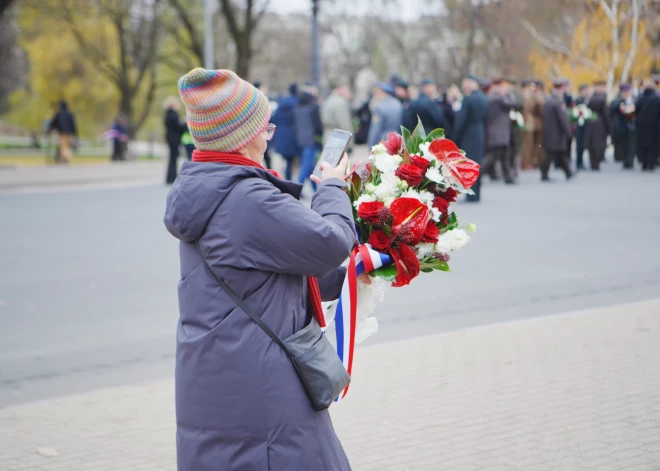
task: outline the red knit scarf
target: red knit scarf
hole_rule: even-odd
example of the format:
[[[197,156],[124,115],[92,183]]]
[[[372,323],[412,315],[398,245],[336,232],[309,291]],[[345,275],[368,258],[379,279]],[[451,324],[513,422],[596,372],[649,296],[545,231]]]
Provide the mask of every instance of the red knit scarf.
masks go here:
[[[230,165],[240,165],[259,168],[266,170],[262,165],[242,155],[234,153],[224,153],[211,151],[193,150],[192,162],[213,162],[222,163]],[[308,275],[308,303],[314,316],[322,328],[326,326],[322,305],[321,295],[317,279]],[[281,178],[278,172],[274,170],[267,170],[277,178]]]

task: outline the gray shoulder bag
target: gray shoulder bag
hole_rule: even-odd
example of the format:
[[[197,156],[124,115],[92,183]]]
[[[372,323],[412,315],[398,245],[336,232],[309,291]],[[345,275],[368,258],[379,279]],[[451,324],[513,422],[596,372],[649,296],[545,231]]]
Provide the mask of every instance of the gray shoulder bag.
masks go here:
[[[245,312],[273,341],[280,346],[290,360],[300,379],[314,409],[320,411],[327,409],[341,392],[350,382],[350,376],[344,367],[335,350],[324,334],[315,318],[311,315],[311,321],[308,325],[285,340],[281,340],[245,302],[216,274],[207,261],[197,240],[196,244],[205,267],[225,292],[229,295],[239,308]]]

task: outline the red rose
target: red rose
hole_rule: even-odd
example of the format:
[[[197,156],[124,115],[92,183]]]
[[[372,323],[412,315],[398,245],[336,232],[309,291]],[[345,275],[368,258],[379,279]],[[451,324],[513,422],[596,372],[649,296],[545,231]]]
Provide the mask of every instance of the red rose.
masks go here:
[[[437,209],[443,214],[447,214],[449,206],[449,202],[447,200],[440,196],[436,196],[433,201],[433,202],[432,206]]]
[[[373,249],[379,252],[385,252],[389,249],[391,244],[391,240],[389,236],[385,232],[381,230],[374,230],[368,239],[368,243],[373,247]]]
[[[424,176],[425,172],[419,167],[415,165],[411,164],[401,164],[396,172],[396,176],[407,182],[410,187],[414,187],[422,183]]]
[[[400,152],[403,145],[403,140],[402,136],[394,132],[390,132],[387,137],[383,144],[387,150],[390,155],[398,155]]]
[[[452,202],[456,202],[457,198],[457,192],[452,188],[447,188],[444,192],[440,193],[440,197],[451,203]]]
[[[410,163],[418,167],[424,171],[422,172],[426,172],[431,162],[428,160],[424,158],[417,155],[411,155],[410,158]]]
[[[358,217],[369,223],[374,224],[379,221],[379,217],[380,211],[384,208],[384,204],[381,202],[364,202],[359,205],[358,211]]]
[[[393,287],[401,287],[409,284],[412,279],[419,275],[420,271],[420,264],[416,254],[407,244],[400,244],[398,248],[392,248],[390,252],[395,262],[397,273],[395,280],[392,284]]]
[[[422,242],[431,243],[437,243],[439,238],[440,232],[433,221],[429,221],[422,239]]]

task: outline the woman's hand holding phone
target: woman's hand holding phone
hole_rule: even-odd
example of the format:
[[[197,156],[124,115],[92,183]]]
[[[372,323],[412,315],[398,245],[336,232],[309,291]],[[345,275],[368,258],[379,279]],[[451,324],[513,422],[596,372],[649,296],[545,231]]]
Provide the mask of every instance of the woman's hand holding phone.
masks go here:
[[[321,177],[314,175],[310,177],[312,181],[318,184],[325,180],[333,178],[337,178],[341,180],[345,179],[348,166],[348,156],[345,152],[342,158],[336,168],[325,162],[320,163]]]

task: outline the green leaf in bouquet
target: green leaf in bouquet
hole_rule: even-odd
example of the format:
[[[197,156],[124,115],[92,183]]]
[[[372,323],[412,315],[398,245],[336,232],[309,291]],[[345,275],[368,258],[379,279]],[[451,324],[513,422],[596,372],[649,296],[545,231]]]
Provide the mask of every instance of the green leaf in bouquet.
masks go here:
[[[446,222],[445,231],[449,231],[457,228],[459,223],[458,224],[458,219],[454,211],[448,217]]]
[[[447,272],[451,271],[449,266],[447,262],[440,260],[432,260],[428,262],[424,262],[420,263],[420,269],[426,273],[430,271],[437,270]]]
[[[437,139],[441,139],[445,137],[445,134],[443,128],[439,128],[432,131],[432,132],[427,135],[424,142],[429,143]]]
[[[378,269],[370,273],[370,275],[379,277],[384,278],[387,282],[392,282],[396,279],[397,271],[396,266],[393,264]]]
[[[424,273],[432,273],[434,270],[431,268],[421,268],[420,270]]]
[[[415,128],[412,133],[412,138],[415,139],[415,142],[419,142],[417,148],[413,150],[416,152],[418,151],[419,144],[424,143],[425,140],[427,136],[423,125],[419,116],[417,116],[418,120],[418,122]]]
[[[382,229],[388,237],[391,237],[392,233],[392,230],[390,226],[385,225],[381,227],[383,228]]]
[[[410,153],[413,145],[413,139],[411,134],[409,130],[401,125],[401,130],[405,149],[409,151]]]

